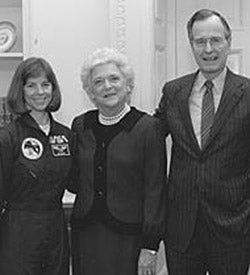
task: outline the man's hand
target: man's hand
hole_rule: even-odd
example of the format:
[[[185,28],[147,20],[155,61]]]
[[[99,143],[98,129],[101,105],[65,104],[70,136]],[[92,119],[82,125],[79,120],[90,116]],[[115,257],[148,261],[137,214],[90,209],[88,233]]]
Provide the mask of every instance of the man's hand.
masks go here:
[[[156,269],[157,257],[157,253],[147,249],[141,249],[138,265],[138,275],[156,275]]]

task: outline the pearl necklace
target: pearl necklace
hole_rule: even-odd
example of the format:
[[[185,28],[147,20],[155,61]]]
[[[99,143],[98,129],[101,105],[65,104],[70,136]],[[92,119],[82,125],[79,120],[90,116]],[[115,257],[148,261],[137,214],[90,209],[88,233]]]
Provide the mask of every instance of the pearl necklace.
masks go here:
[[[129,112],[130,112],[131,108],[128,104],[125,104],[124,108],[116,115],[111,117],[105,116],[99,112],[98,117],[99,122],[103,125],[109,126],[107,125],[113,125],[117,123]]]

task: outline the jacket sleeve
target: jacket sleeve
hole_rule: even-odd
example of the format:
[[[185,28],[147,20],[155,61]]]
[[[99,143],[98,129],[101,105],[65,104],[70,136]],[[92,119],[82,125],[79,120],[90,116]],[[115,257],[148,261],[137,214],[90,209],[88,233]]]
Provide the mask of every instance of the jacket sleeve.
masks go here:
[[[168,89],[168,87],[166,83],[162,90],[162,96],[160,100],[160,102],[158,106],[155,111],[154,116],[161,120],[161,129],[162,131],[165,136],[168,136],[169,132],[169,128],[168,126],[166,116],[167,118],[167,107],[169,103],[167,102],[169,101],[167,93]]]
[[[77,157],[77,150],[78,144],[77,139],[78,141],[77,135],[78,127],[77,125],[79,124],[77,119],[74,119],[72,124],[71,129],[73,132],[73,147],[72,145],[73,150],[72,151],[73,157],[71,169],[67,186],[67,190],[73,193],[77,193],[78,189],[78,179],[79,171]]]
[[[143,208],[144,214],[142,247],[145,248],[157,250],[160,242],[165,232],[166,214],[166,196],[165,192],[166,188],[166,151],[165,138],[161,130],[160,121],[154,118],[153,122],[147,130],[145,137],[144,164],[144,203]]]
[[[3,185],[4,180],[3,171],[2,159],[1,157],[0,166],[0,211],[2,212],[4,201],[4,185],[3,187],[4,183]],[[0,146],[0,157],[2,154],[1,143]]]
[[[7,183],[10,182],[9,177],[10,179],[11,172],[13,165],[15,156],[14,155],[15,150],[14,137],[17,133],[12,132],[7,128],[3,128],[1,129],[0,130],[0,203],[1,209],[6,204],[7,196]]]

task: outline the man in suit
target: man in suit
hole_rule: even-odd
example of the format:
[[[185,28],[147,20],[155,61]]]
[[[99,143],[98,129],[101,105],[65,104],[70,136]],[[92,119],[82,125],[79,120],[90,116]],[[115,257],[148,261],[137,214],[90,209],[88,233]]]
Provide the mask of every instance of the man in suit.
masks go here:
[[[170,275],[198,275],[205,274],[208,270],[210,275],[236,275],[247,274],[248,264],[250,217],[250,80],[242,76],[234,74],[226,65],[227,58],[230,51],[231,41],[231,29],[225,19],[216,11],[203,9],[198,11],[192,16],[187,25],[188,34],[192,51],[199,68],[197,72],[179,78],[169,82],[164,85],[162,98],[155,115],[161,119],[165,134],[172,136],[172,154],[168,182],[167,230],[165,239],[167,263]]]

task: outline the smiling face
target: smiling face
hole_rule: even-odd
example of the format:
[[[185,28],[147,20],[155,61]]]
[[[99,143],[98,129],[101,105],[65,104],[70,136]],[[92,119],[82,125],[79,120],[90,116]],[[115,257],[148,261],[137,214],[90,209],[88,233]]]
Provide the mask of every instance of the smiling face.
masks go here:
[[[214,15],[204,20],[195,21],[193,25],[192,30],[193,38],[191,42],[192,50],[196,61],[201,71],[207,79],[212,79],[219,75],[222,72],[226,65],[227,57],[230,51],[231,41],[226,39],[225,33],[225,29],[222,23],[219,18],[215,15]]]
[[[88,93],[91,99],[96,105],[99,109],[101,113],[108,116],[112,116],[118,114],[124,106],[128,99],[128,89],[126,84],[126,80],[124,76],[119,69],[114,63],[107,63],[105,64],[98,65],[92,70],[91,77],[91,89]]]
[[[26,106],[28,110],[31,110],[31,113],[37,113],[46,112],[46,109],[52,99],[52,83],[48,81],[44,74],[39,77],[32,77],[28,78],[24,86],[24,98]]]

